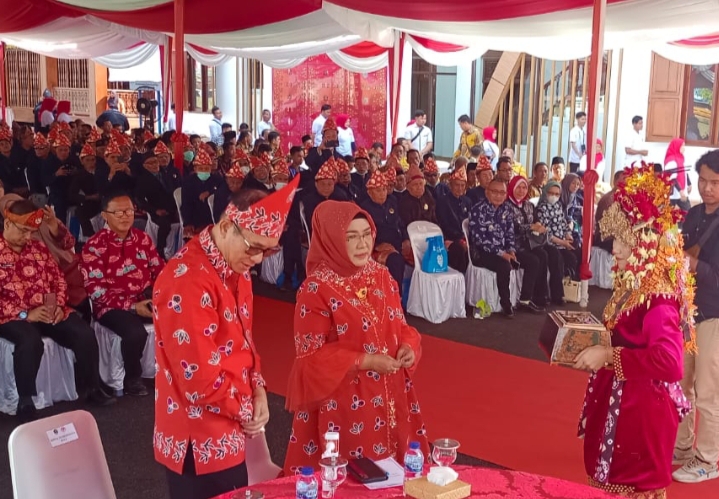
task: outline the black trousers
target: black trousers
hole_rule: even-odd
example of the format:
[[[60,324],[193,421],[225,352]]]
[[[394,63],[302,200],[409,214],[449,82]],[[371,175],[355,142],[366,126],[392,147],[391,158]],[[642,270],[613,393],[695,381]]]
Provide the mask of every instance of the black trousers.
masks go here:
[[[570,174],[571,173],[578,173],[580,163],[574,163],[570,162],[569,165]]]
[[[156,248],[161,258],[165,259],[165,249],[167,245],[167,239],[171,231],[172,224],[180,221],[176,213],[169,213],[168,215],[160,216],[154,213],[149,213],[151,220],[158,225],[158,231]]]
[[[248,477],[246,463],[218,472],[200,475],[196,475],[192,445],[189,445],[183,465],[182,475],[166,469],[170,499],[209,499],[214,497],[248,485]]]
[[[575,248],[574,250],[564,249],[558,249],[563,258],[564,266],[564,275],[567,276],[572,277],[573,280],[579,280],[579,266],[581,255],[581,248]]]
[[[459,241],[452,242],[447,250],[448,254],[448,265],[459,272],[464,273],[469,265],[468,251],[468,247]]]
[[[146,319],[128,311],[118,310],[111,310],[103,314],[99,320],[100,324],[110,329],[122,339],[121,346],[125,370],[125,379],[130,380],[140,378],[142,373],[141,361],[148,335],[144,325],[151,322],[151,319]]]
[[[99,388],[99,359],[98,346],[94,332],[87,323],[83,321],[77,313],[71,313],[68,318],[57,324],[33,323],[17,320],[0,325],[0,337],[12,342],[15,346],[13,357],[14,372],[19,397],[36,395],[36,378],[44,350],[42,336],[49,337],[61,346],[72,350],[76,358],[76,379],[89,390]]]
[[[563,283],[564,271],[564,261],[562,257],[562,252],[554,246],[547,244],[540,248],[547,256],[547,264],[549,275],[549,288],[551,300],[555,303],[559,302],[563,299],[564,293]]]
[[[547,255],[540,247],[533,250],[526,249],[518,251],[515,253],[523,271],[523,278],[520,299],[520,301],[533,301],[534,303],[542,306],[546,304],[547,288]]]
[[[495,272],[497,281],[498,293],[500,297],[500,303],[503,309],[507,310],[512,307],[510,295],[510,275],[512,268],[511,264],[506,260],[498,255],[486,252],[480,249],[475,249],[473,255],[473,261],[478,261],[480,266],[489,270]]]
[[[402,286],[404,277],[405,265],[405,261],[401,254],[402,253],[391,253],[387,258],[385,264],[388,269],[390,274],[397,283],[400,291],[400,296],[402,293]]]
[[[82,229],[83,235],[88,238],[95,234],[95,231],[90,220],[101,212],[100,201],[86,201],[76,207],[76,217],[77,217]]]
[[[284,270],[285,279],[291,279],[292,275],[297,272],[298,282],[303,282],[305,278],[305,270],[302,258],[301,231],[293,227],[288,227],[287,231],[284,232],[280,239],[280,244],[282,245]]]

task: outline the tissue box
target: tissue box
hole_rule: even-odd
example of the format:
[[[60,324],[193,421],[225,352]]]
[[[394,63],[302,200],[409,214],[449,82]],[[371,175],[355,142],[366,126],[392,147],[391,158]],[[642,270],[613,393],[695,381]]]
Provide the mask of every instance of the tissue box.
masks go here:
[[[457,480],[445,486],[439,486],[429,482],[426,477],[406,481],[404,489],[406,495],[418,499],[462,499],[471,496],[471,485],[460,480]]]

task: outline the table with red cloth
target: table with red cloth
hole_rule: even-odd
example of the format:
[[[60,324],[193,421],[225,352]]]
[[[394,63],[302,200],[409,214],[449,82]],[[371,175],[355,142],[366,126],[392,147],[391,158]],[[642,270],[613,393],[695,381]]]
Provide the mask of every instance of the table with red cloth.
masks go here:
[[[502,499],[616,499],[616,496],[588,486],[554,478],[513,471],[461,466],[455,466],[452,468],[459,473],[459,479],[471,484],[472,490],[471,498]],[[337,490],[334,499],[386,499],[403,497],[402,489],[397,487],[374,491],[369,490],[349,477]],[[253,491],[261,491],[264,495],[264,499],[295,499],[296,476],[273,480],[249,487]],[[245,488],[215,497],[214,499],[245,499]],[[319,483],[319,472],[315,475]]]

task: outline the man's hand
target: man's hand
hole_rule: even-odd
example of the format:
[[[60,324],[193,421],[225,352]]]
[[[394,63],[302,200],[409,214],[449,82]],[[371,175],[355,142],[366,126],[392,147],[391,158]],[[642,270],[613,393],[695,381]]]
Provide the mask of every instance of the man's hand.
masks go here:
[[[40,322],[50,324],[54,322],[54,316],[50,312],[46,306],[40,306],[28,312],[27,321],[33,323]]]
[[[57,324],[61,322],[65,319],[65,313],[62,307],[58,306],[56,306],[54,311],[54,315],[53,319],[52,324]]]
[[[61,167],[60,169],[59,167],[55,173],[56,176],[67,176],[69,173],[69,169],[64,168],[66,167]]]
[[[168,214],[169,213],[165,210],[163,209],[159,209],[155,212],[157,216],[167,216]]]
[[[503,252],[505,253],[502,253],[501,257],[506,260],[506,261],[511,263],[512,260],[514,260],[514,258],[512,254],[507,252]]]
[[[698,263],[698,259],[692,256],[685,253],[686,256],[688,260],[690,269],[692,272],[696,272],[697,267]]]
[[[57,234],[59,228],[58,223],[59,222],[56,216],[52,207],[48,205],[42,208],[44,215],[44,222],[46,223],[48,228],[53,235]]]
[[[135,303],[135,311],[138,316],[145,318],[152,318],[153,316],[151,308],[151,301],[152,300],[148,299]]]
[[[411,347],[406,344],[402,344],[399,349],[397,355],[397,360],[401,363],[402,367],[406,368],[410,368],[414,365],[415,359],[415,353]]]
[[[206,192],[202,192],[199,196],[199,198],[201,201],[205,201],[210,195],[211,194],[207,191],[204,191]]]
[[[253,418],[248,422],[242,423],[243,430],[248,437],[253,438],[257,436],[265,431],[265,426],[269,420],[269,411],[267,397],[265,389],[261,387],[259,387],[254,390],[253,397],[253,403],[254,409]]]

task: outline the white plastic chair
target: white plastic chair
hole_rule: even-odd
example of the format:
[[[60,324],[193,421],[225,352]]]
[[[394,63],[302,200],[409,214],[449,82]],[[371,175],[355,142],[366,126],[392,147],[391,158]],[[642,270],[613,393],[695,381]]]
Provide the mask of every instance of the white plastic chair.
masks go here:
[[[465,275],[467,304],[475,307],[478,301],[483,300],[488,304],[493,312],[502,312],[497,284],[496,273],[485,268],[475,265],[472,260],[471,249],[469,252],[469,263]],[[517,304],[521,290],[522,272],[518,271],[512,270],[510,276],[510,299],[513,306]],[[462,223],[462,228],[465,237],[469,244],[469,220],[465,219]]]
[[[207,197],[207,203],[208,203],[211,215],[211,220],[212,218],[213,223],[217,223],[217,220],[215,219],[214,208],[214,203],[215,195],[214,193]]]
[[[608,252],[601,248],[592,246],[590,256],[590,269],[592,273],[592,277],[589,281],[589,285],[597,286],[603,289],[612,289],[613,287],[612,268],[614,264],[614,257]]]
[[[245,458],[248,474],[248,484],[250,486],[277,478],[281,470],[281,468],[272,462],[265,434],[265,432],[254,438],[246,438]]]
[[[125,371],[121,347],[122,339],[110,329],[93,320],[92,325],[99,346],[99,374],[104,383],[116,391],[116,395],[120,395],[124,385]],[[141,360],[142,378],[153,379],[156,375],[155,352],[155,330],[153,324],[144,324],[148,335],[146,343]]]
[[[262,260],[261,264],[260,279],[265,282],[272,284],[277,284],[277,280],[284,271],[284,259],[282,251],[279,251]]]
[[[76,400],[78,396],[75,386],[74,367],[75,357],[73,351],[62,347],[49,338],[43,338],[44,350],[36,380],[36,387],[37,395],[32,398],[36,409],[41,409],[52,406],[54,402]],[[0,412],[13,415],[15,414],[19,398],[16,385],[13,356],[15,345],[7,340],[0,338]]]
[[[90,498],[95,499],[116,499],[112,482],[97,425],[91,414],[85,411],[72,411],[18,426],[9,437],[8,446],[14,499],[38,499],[42,498],[65,499]],[[58,441],[64,434],[67,441],[54,446]],[[77,439],[69,439],[74,430]]]
[[[174,198],[177,206],[179,219],[180,220],[181,228],[184,227],[184,223],[181,212],[182,200],[182,198],[181,187],[178,187],[178,188],[174,190],[173,195]]]
[[[182,238],[181,223],[172,223],[170,232],[167,236],[165,250],[165,255],[161,255],[168,259],[174,255],[180,248]],[[157,242],[159,226],[152,221],[151,217],[148,216],[146,226],[144,230],[150,237],[155,247],[157,247]]]
[[[441,323],[450,318],[466,318],[465,301],[465,290],[464,275],[450,267],[446,273],[427,273],[422,271],[421,264],[427,245],[426,238],[443,234],[436,224],[424,221],[414,221],[407,228],[413,252],[415,265],[410,285],[407,307],[407,312],[412,315],[421,317],[435,324]]]

